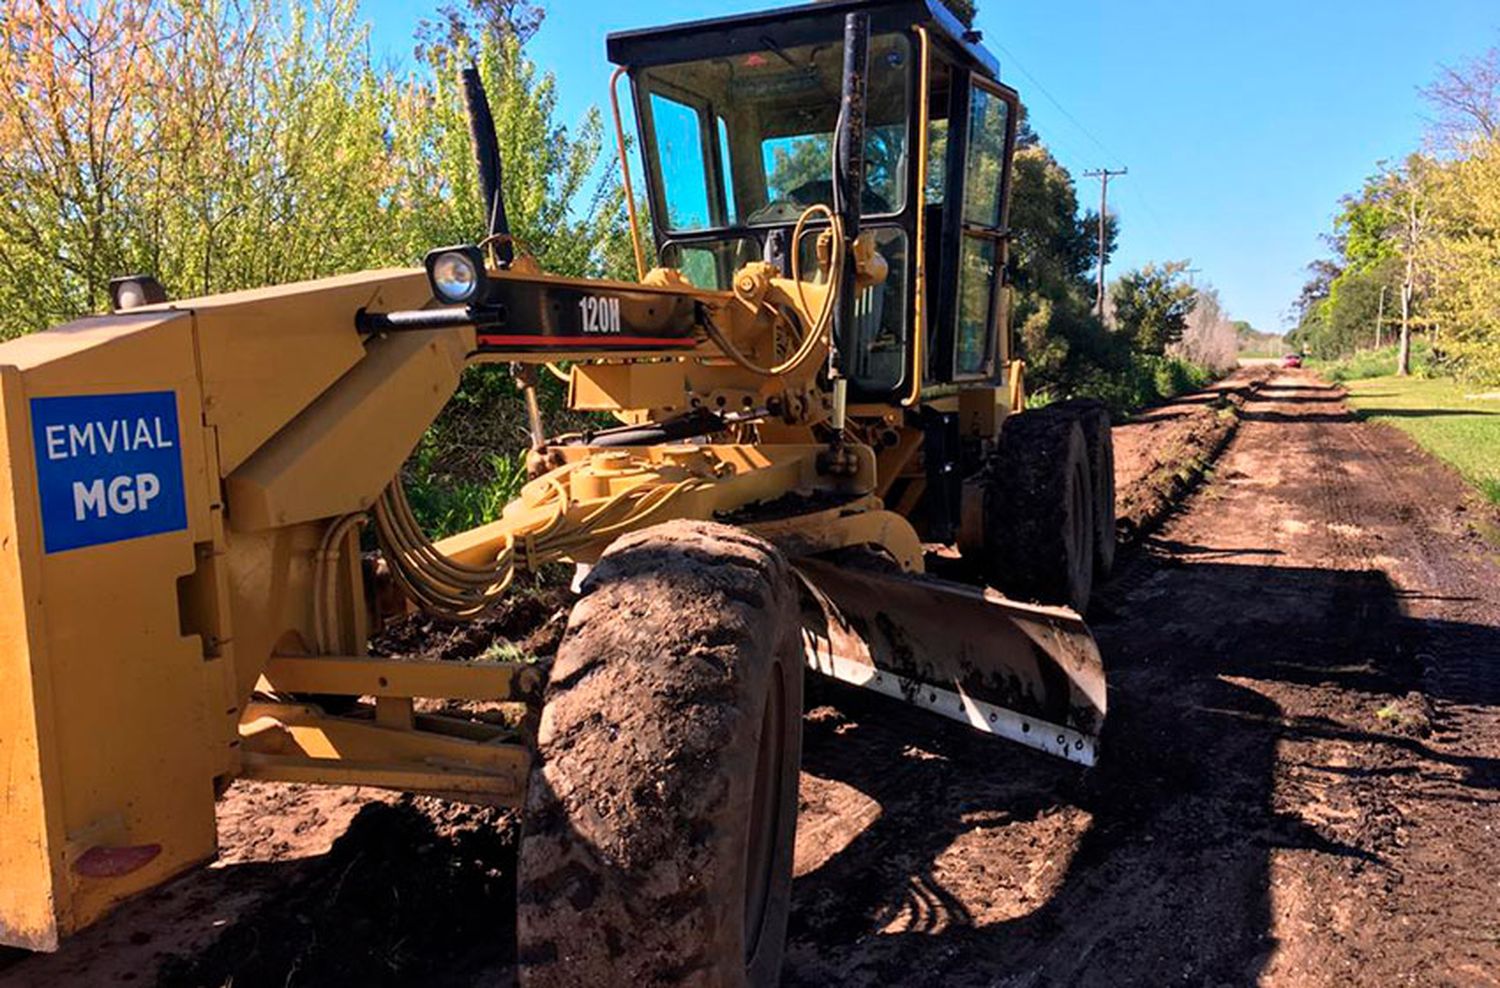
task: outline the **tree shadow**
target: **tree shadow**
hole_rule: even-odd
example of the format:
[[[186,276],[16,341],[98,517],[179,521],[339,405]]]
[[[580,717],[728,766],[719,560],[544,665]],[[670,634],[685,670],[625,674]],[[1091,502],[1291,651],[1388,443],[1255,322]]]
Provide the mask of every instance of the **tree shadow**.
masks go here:
[[[1387,407],[1364,405],[1352,411],[1355,418],[1362,420],[1373,418],[1411,418],[1415,419],[1445,417],[1500,417],[1500,412],[1478,409],[1424,408]]]
[[[1277,807],[1278,749],[1287,741],[1330,741],[1371,753],[1370,777],[1408,772],[1420,761],[1454,764],[1471,787],[1500,790],[1500,766],[1495,759],[1454,756],[1385,726],[1376,711],[1421,685],[1438,699],[1459,703],[1500,703],[1491,683],[1423,675],[1449,659],[1500,654],[1500,631],[1493,627],[1408,619],[1384,574],[1228,563],[1211,551],[1163,560],[1142,552],[1128,566],[1106,611],[1119,617],[1095,627],[1110,673],[1110,707],[1098,767],[1086,773],[847,689],[836,692],[845,720],[808,725],[806,771],[856,790],[882,807],[873,823],[796,884],[787,984],[894,983],[921,985],[1098,985],[1255,982],[1276,945],[1271,932],[1270,861],[1274,849],[1293,848],[1382,869],[1378,835],[1341,831]],[[1328,714],[1292,717],[1271,695],[1289,688],[1307,696],[1330,697]],[[1356,785],[1360,777],[1331,756],[1327,762],[1300,749],[1298,757]],[[1052,861],[1064,874],[1051,884],[1035,879],[1037,862]]]
[[[327,852],[303,858],[232,863],[196,869],[125,904],[51,954],[8,953],[9,969],[0,971],[0,986],[139,983],[174,988],[290,988],[420,984],[455,988],[504,982],[514,955],[516,816],[506,811],[421,797],[405,797],[395,802],[374,801],[363,806]]]

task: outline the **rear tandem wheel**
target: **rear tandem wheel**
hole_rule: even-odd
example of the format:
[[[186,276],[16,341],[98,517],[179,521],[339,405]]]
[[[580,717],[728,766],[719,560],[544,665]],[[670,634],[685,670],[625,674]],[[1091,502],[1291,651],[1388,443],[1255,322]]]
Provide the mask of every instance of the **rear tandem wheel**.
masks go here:
[[[987,581],[1011,598],[1069,606],[1081,615],[1086,611],[1092,590],[1095,568],[1095,491],[1084,432],[1075,415],[1044,410],[1013,414],[1004,420],[999,447],[985,474],[983,533],[980,568]]]
[[[1115,466],[1110,413],[1104,403],[1096,399],[1080,398],[1068,400],[1048,407],[1043,411],[1076,417],[1083,432],[1089,460],[1094,492],[1094,574],[1096,582],[1112,573],[1117,545],[1117,521],[1115,507]]]

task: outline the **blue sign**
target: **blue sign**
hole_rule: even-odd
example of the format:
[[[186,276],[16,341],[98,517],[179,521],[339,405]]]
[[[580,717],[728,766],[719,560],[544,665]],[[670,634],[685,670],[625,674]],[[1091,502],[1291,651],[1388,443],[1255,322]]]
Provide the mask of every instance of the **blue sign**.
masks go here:
[[[159,391],[124,394],[33,398],[30,402],[45,551],[49,553],[186,529],[186,504],[175,392]]]

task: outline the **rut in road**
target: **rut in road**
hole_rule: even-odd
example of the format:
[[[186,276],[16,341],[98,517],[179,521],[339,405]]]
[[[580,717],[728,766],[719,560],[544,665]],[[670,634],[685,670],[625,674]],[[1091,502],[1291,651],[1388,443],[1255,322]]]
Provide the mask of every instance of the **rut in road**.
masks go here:
[[[1251,399],[1212,480],[1126,564],[1091,617],[1112,676],[1103,765],[1087,776],[843,691],[808,716],[799,869],[787,982],[794,984],[1073,985],[1188,984],[1496,984],[1500,973],[1500,854],[1500,580],[1495,551],[1470,529],[1477,507],[1458,480],[1391,430],[1354,421],[1337,390],[1301,373],[1279,375]]]

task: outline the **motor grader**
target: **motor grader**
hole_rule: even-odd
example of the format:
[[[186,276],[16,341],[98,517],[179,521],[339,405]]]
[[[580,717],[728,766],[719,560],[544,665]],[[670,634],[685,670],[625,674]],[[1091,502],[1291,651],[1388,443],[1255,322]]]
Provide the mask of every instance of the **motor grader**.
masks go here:
[[[508,232],[498,140],[477,74],[464,75],[486,223],[472,244],[433,249],[420,269],[382,270],[204,298],[174,299],[149,275],[114,282],[111,311],[0,346],[0,446],[11,481],[0,489],[0,761],[4,766],[0,942],[47,951],[127,898],[215,856],[215,799],[233,779],[376,786],[519,808],[518,948],[525,984],[774,983],[780,963],[790,896],[804,669],[863,687],[1056,756],[1091,765],[1106,703],[1100,656],[1080,616],[1114,543],[1109,429],[1098,407],[1082,402],[1025,412],[1022,373],[1007,328],[1008,195],[1019,104],[984,47],[936,0],[841,0],[609,36],[612,94],[638,276],[633,282],[548,275]],[[495,522],[434,543],[419,527],[399,481],[403,463],[473,362],[512,364],[531,407],[530,480]],[[555,562],[576,566],[578,597],[552,663],[372,657],[368,639],[385,623],[417,609],[462,621],[500,602],[514,579]],[[534,399],[538,373],[563,376],[571,409],[614,415],[617,424],[549,436]],[[617,97],[627,78],[645,176],[638,200]],[[528,712],[506,727],[463,716],[463,701],[512,701]]]

